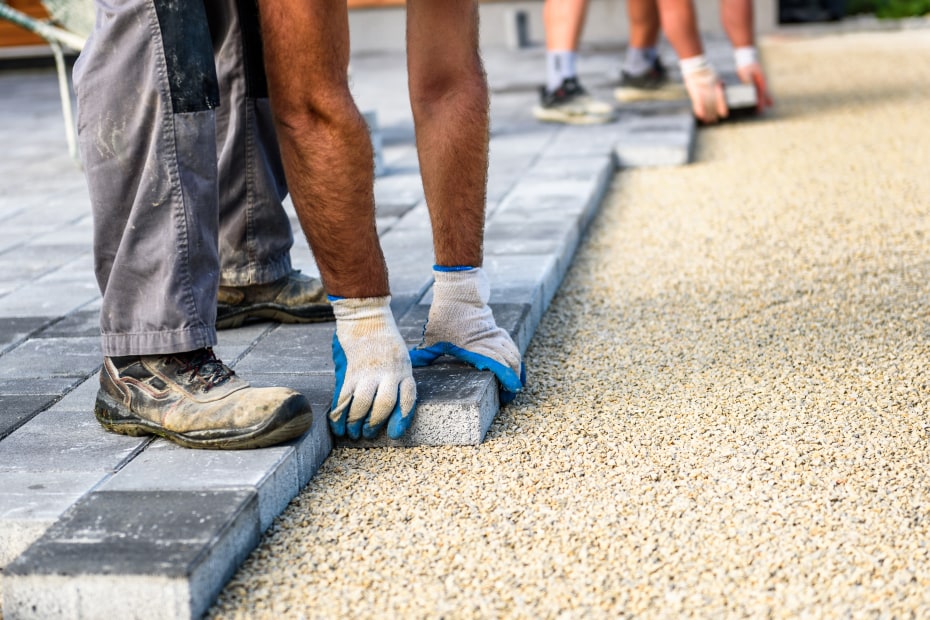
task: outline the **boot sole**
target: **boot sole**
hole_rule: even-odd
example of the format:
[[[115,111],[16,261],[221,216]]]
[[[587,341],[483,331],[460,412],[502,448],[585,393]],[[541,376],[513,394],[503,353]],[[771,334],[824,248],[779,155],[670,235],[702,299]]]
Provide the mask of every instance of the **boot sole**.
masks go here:
[[[254,319],[262,319],[291,324],[302,323],[328,322],[334,320],[333,308],[323,306],[310,309],[304,312],[297,313],[290,307],[269,304],[265,305],[253,306],[217,318],[216,329],[228,329],[240,327],[247,321]]]
[[[220,438],[198,438],[187,434],[174,432],[135,415],[122,404],[113,399],[108,393],[98,393],[94,410],[96,419],[108,431],[120,434],[137,437],[153,435],[165,438],[183,447],[197,449],[218,449],[233,450],[269,447],[300,436],[309,430],[312,425],[313,415],[310,409],[275,427],[276,417],[269,420],[259,428],[246,429],[240,432],[228,431]]]

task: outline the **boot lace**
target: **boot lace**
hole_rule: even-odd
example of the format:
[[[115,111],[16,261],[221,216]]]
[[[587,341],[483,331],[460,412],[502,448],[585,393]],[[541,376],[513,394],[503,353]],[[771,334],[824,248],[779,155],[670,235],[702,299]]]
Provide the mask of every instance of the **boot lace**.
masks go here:
[[[228,381],[236,373],[215,356],[212,348],[206,348],[192,354],[183,364],[179,370],[180,374],[190,373],[188,379],[192,381],[198,379],[203,383],[205,392]]]

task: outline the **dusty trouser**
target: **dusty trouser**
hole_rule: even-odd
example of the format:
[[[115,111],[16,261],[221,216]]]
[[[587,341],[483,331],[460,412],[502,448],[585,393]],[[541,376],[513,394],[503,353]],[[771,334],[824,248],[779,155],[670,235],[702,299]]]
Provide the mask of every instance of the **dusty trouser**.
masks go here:
[[[270,282],[290,273],[289,251],[294,241],[286,214],[281,205],[286,189],[267,98],[255,0],[216,0],[208,3],[161,0],[116,0],[97,4],[96,28],[75,66],[74,78],[78,101],[79,142],[93,207],[95,268],[103,299],[101,311],[102,346],[105,357],[189,351],[214,345],[218,284],[233,286]]]

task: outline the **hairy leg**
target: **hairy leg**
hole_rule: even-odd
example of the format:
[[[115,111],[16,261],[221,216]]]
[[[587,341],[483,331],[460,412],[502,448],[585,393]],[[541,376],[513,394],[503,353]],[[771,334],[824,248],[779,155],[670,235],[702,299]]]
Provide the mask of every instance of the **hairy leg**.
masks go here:
[[[447,0],[443,2],[428,0],[408,0],[407,35],[409,86],[421,172],[432,225],[436,264],[449,266],[482,265],[489,136],[489,104],[487,83],[478,48],[478,23],[477,4],[472,0]]]
[[[639,49],[651,48],[657,45],[660,28],[660,17],[656,0],[627,0],[627,10],[630,28],[630,46]]]
[[[389,293],[387,272],[375,227],[373,185],[373,152],[366,125],[352,98],[348,85],[349,38],[347,9],[344,1],[259,0],[269,93],[289,188],[301,225],[313,252],[328,293],[339,297],[358,298],[385,296]]]

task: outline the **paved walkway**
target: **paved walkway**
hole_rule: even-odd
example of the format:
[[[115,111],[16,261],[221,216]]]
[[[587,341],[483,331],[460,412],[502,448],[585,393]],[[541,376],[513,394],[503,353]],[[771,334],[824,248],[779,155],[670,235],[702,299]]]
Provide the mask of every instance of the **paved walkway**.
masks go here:
[[[201,452],[102,432],[91,413],[99,356],[87,189],[64,148],[54,78],[50,72],[0,73],[1,178],[0,289],[0,551],[4,612],[11,617],[187,617],[211,608],[216,617],[423,617],[683,615],[926,614],[928,608],[926,405],[921,369],[928,348],[923,334],[927,186],[902,170],[927,167],[926,100],[928,41],[918,33],[769,48],[780,112],[767,123],[743,123],[701,133],[696,166],[621,174],[582,256],[530,348],[530,343],[608,186],[621,145],[690,130],[679,109],[631,110],[607,128],[566,128],[536,124],[528,115],[543,64],[540,50],[485,53],[492,89],[493,128],[487,251],[496,312],[529,356],[532,386],[499,416],[494,380],[453,364],[417,374],[423,402],[406,450],[333,449],[322,415],[333,387],[328,347],[332,327],[258,325],[223,333],[218,353],[256,383],[286,383],[306,392],[320,415],[315,429],[291,445],[244,453]],[[353,77],[361,106],[379,113],[386,171],[377,184],[379,224],[391,271],[397,316],[411,342],[419,331],[429,297],[430,251],[400,57],[383,55],[353,59]],[[585,58],[583,80],[603,95],[618,54],[598,51]],[[298,243],[294,262],[313,272],[311,255]]]
[[[930,31],[768,42],[764,49],[779,109],[768,119],[700,131],[692,166],[620,172],[529,348],[530,387],[500,412],[481,447],[442,446],[398,451],[337,449],[272,528],[209,612],[214,618],[924,618],[930,616],[930,420],[928,303],[930,215]]]
[[[324,416],[332,392],[331,325],[295,326],[260,324],[221,333],[217,354],[256,384],[284,384],[304,391],[318,413],[315,428],[290,445],[252,452],[221,453],[182,450],[167,442],[105,434],[91,416],[100,357],[97,321],[100,300],[92,270],[90,205],[81,171],[67,156],[54,74],[49,71],[0,72],[0,120],[5,148],[0,157],[0,264],[0,467],[0,562],[5,612],[12,616],[132,615],[139,600],[149,600],[148,615],[197,615],[205,609],[273,521],[314,474],[333,448]],[[492,49],[486,57],[493,94],[486,260],[497,318],[525,351],[615,170],[619,142],[642,163],[688,160],[694,130],[686,105],[626,111],[620,122],[600,128],[569,128],[535,123],[529,114],[543,66],[541,49],[512,52]],[[351,70],[360,107],[377,112],[377,138],[383,142],[383,171],[376,183],[378,225],[390,270],[394,312],[411,345],[419,339],[430,297],[432,253],[427,216],[418,169],[401,55],[381,54],[354,58]],[[493,376],[451,363],[417,371],[420,403],[416,422],[403,441],[378,440],[364,445],[479,445],[500,408]],[[620,52],[592,56],[585,67],[596,79],[589,85],[609,97],[607,68],[615,70]],[[292,254],[297,267],[316,273],[312,257],[301,240]]]

